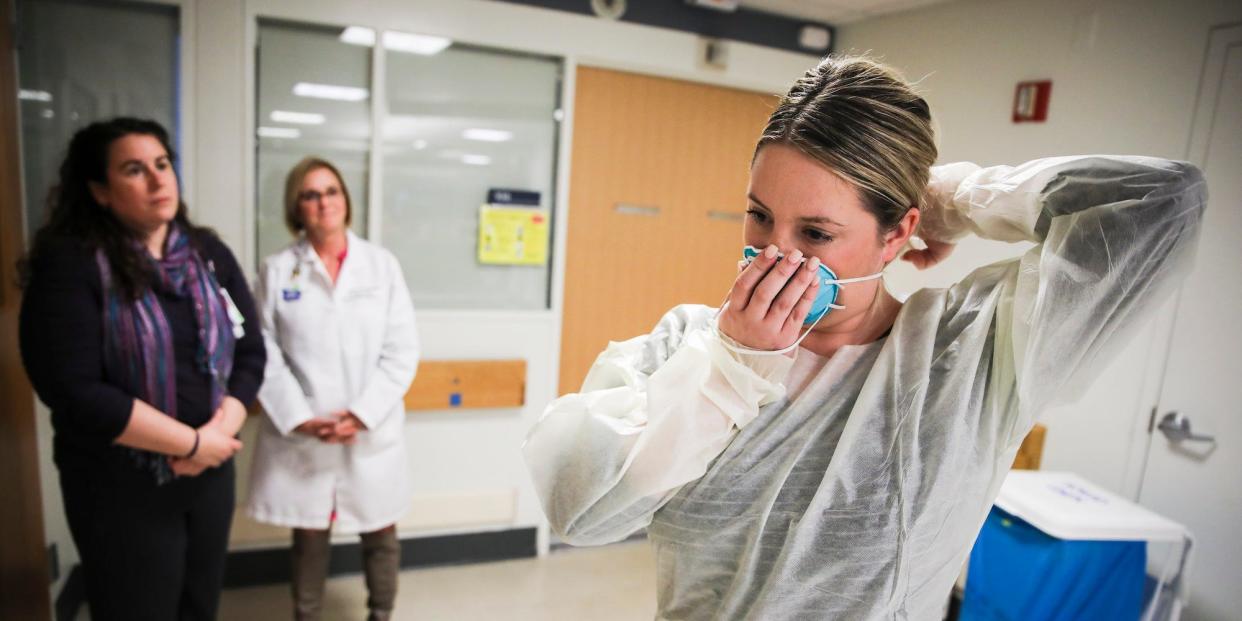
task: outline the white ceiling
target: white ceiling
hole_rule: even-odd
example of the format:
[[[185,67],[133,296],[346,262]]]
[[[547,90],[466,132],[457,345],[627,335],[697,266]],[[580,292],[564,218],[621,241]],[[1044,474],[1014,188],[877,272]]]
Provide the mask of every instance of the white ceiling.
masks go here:
[[[741,6],[749,9],[835,25],[840,25],[882,15],[900,12],[920,7],[948,2],[953,0],[741,0]]]

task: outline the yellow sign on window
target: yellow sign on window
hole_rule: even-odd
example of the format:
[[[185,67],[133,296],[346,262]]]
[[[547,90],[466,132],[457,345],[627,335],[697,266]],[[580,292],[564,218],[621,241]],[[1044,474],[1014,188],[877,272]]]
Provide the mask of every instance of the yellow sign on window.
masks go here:
[[[478,251],[479,262],[483,264],[514,265],[545,265],[547,260],[549,237],[548,215],[543,209],[484,205],[480,209]]]

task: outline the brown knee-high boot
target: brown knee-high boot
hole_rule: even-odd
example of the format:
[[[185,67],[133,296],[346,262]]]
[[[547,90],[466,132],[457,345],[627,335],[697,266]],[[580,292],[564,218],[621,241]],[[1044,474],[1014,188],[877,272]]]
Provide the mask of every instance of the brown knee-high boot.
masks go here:
[[[400,558],[400,546],[396,531],[395,524],[382,529],[361,535],[364,570],[368,594],[369,621],[389,621],[395,606]]]
[[[293,529],[292,563],[292,587],[295,611],[294,618],[298,621],[316,621],[320,618],[324,591],[330,556],[330,530]]]

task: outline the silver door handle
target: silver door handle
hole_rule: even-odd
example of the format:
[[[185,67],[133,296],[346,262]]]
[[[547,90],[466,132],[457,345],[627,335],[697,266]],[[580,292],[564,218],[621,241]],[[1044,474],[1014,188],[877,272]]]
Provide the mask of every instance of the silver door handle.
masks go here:
[[[1196,434],[1192,431],[1190,420],[1178,412],[1174,411],[1166,414],[1162,417],[1157,427],[1170,441],[1177,442],[1187,441],[1202,442],[1215,442],[1215,437],[1207,435]]]

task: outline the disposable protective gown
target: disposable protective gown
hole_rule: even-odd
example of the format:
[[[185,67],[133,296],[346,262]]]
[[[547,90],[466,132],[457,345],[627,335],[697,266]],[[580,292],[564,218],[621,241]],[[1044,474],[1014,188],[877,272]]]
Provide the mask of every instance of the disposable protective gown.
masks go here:
[[[736,354],[723,346],[709,307],[680,305],[665,315],[650,334],[610,345],[596,360],[580,392],[554,400],[528,436],[524,454],[553,531],[570,544],[587,545],[616,541],[646,526],[657,555],[659,619],[939,619],[958,573],[1022,440],[1043,408],[1090,378],[1132,326],[1172,292],[1189,264],[1207,195],[1201,172],[1189,164],[1149,158],[1099,156],[1041,159],[1018,167],[957,164],[934,168],[923,235],[947,241],[971,232],[986,239],[1038,242],[1020,258],[980,268],[952,288],[919,290],[906,301],[889,334],[877,342],[839,349],[791,402],[783,385],[792,363],[788,357]]]

